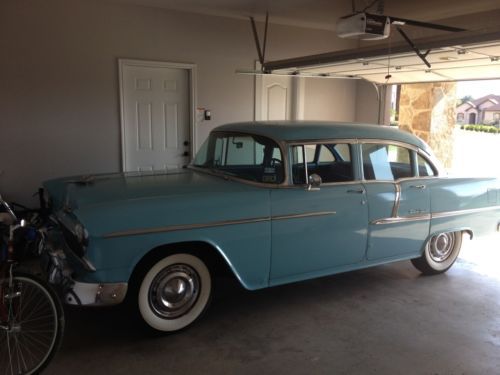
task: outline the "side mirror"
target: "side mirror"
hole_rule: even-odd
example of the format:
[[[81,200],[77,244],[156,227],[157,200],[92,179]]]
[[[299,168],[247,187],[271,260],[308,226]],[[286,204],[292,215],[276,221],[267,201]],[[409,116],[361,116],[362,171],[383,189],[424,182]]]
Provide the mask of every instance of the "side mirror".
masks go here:
[[[319,190],[322,183],[322,178],[317,174],[311,174],[308,179],[308,190]]]

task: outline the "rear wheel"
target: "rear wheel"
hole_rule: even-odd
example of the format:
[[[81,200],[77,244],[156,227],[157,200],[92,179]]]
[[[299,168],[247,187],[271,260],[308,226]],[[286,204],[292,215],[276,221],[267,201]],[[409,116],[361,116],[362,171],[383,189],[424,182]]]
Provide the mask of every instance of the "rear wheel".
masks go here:
[[[175,332],[187,327],[196,321],[208,307],[212,291],[212,282],[209,270],[205,263],[199,258],[193,255],[185,253],[178,253],[166,257],[155,263],[144,276],[138,292],[138,307],[140,315],[146,324],[157,331],[168,332]]]
[[[64,327],[64,313],[59,299],[50,286],[31,275],[15,274],[10,285],[9,278],[0,279],[0,363],[6,366],[1,372],[7,374],[36,374],[46,367],[59,347],[62,338]]]
[[[432,275],[446,272],[455,262],[460,252],[462,241],[462,232],[448,232],[438,234],[431,237],[426,244],[422,257],[411,260],[413,265],[424,274]]]

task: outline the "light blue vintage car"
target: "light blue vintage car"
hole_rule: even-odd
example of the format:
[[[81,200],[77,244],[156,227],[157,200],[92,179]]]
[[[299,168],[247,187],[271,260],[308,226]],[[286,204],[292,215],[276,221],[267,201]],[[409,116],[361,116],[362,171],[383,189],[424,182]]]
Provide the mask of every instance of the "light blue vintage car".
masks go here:
[[[450,178],[442,174],[429,147],[415,136],[389,127],[357,124],[268,122],[231,124],[215,128],[188,169],[159,174],[126,174],[100,175],[52,180],[45,183],[54,216],[60,224],[61,240],[54,239],[51,251],[50,281],[66,285],[65,300],[70,304],[93,305],[117,304],[126,299],[133,302],[146,324],[157,330],[170,332],[179,330],[193,323],[208,306],[212,292],[213,277],[221,269],[228,268],[245,288],[253,290],[408,259],[424,274],[444,273],[455,261],[461,248],[462,234],[479,235],[498,232],[500,223],[500,182],[493,178]]]

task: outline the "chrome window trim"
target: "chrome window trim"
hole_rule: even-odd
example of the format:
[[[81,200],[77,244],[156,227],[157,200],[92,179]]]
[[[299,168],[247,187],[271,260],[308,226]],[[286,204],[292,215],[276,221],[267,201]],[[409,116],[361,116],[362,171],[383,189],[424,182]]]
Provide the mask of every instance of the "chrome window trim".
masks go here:
[[[320,144],[324,145],[331,144],[336,144],[340,143],[347,144],[357,144],[358,140],[357,139],[349,138],[337,138],[333,139],[315,139],[301,140],[285,141],[285,144],[289,146],[306,145],[315,145]]]
[[[362,144],[377,144],[392,145],[406,148],[416,152],[420,149],[418,146],[408,143],[400,141],[396,141],[380,139],[359,139],[359,143]]]
[[[302,154],[304,167],[305,175],[305,181],[307,186],[309,186],[309,181],[308,166],[306,150],[305,145],[302,145]],[[293,180],[293,175],[292,177],[292,182]]]
[[[434,178],[439,176],[442,174],[440,169],[432,159],[432,155],[429,154],[423,150],[419,148],[416,153],[417,157],[420,156],[430,165],[433,170],[435,174],[434,176],[420,176],[420,172],[418,168],[418,158],[417,158],[416,162],[417,166],[417,170],[416,170],[418,177],[425,178]]]
[[[441,172],[432,159],[432,155],[417,146],[405,142],[371,138],[342,138],[320,139],[308,139],[288,141],[280,140],[261,134],[258,132],[253,133],[224,131],[213,133],[246,135],[247,136],[258,135],[269,139],[276,143],[281,151],[284,164],[284,178],[282,183],[276,184],[257,182],[244,179],[235,176],[225,175],[221,173],[215,173],[210,170],[190,164],[187,168],[214,176],[223,178],[227,180],[235,181],[257,187],[263,187],[272,189],[283,188],[294,188],[307,186],[307,184],[301,185],[297,185],[293,184],[290,167],[291,168],[289,151],[291,146],[295,146],[317,144],[325,144],[340,143],[352,146],[360,144],[385,144],[405,147],[423,156],[438,172],[438,176],[428,176],[420,178],[434,178],[439,176]],[[365,180],[362,165],[361,170],[363,173],[360,179],[355,178],[351,181],[324,183],[320,186],[337,186],[346,184],[367,183],[398,183],[406,180],[419,178],[416,176],[403,178],[396,180]],[[351,161],[354,165],[356,157],[353,154],[353,147],[350,147],[351,153]]]

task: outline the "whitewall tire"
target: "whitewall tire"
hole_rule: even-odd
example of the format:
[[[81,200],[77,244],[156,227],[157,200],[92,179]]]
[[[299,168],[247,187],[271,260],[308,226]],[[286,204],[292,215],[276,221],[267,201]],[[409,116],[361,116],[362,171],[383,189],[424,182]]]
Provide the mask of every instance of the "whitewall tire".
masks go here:
[[[201,259],[193,255],[185,253],[178,253],[166,257],[155,263],[145,275],[140,285],[138,296],[138,308],[141,316],[147,325],[156,330],[164,332],[177,332],[195,322],[207,308],[210,301],[212,290],[212,282],[209,270]]]
[[[412,259],[412,264],[420,271],[424,274],[437,274],[445,272],[454,264],[459,254],[462,243],[462,232],[449,232],[445,233],[440,233],[433,236],[426,243],[423,254],[420,258]]]

